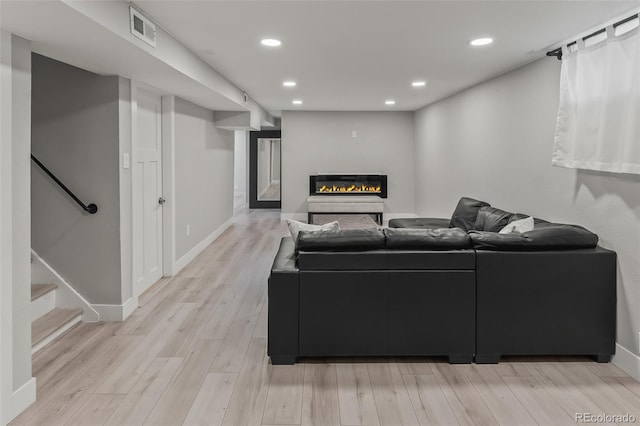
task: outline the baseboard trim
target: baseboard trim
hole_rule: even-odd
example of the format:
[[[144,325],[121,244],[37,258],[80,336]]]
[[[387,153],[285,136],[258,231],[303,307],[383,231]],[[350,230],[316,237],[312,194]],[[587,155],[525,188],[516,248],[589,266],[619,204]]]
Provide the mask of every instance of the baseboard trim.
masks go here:
[[[612,360],[612,363],[620,368],[628,374],[640,382],[640,356],[636,355],[627,349],[620,345],[621,344],[616,343],[616,352]]]
[[[138,297],[130,297],[126,302],[120,305],[102,304],[93,304],[92,308],[96,310],[99,314],[101,321],[117,322],[126,320],[138,306]]]
[[[133,297],[130,297],[123,305],[123,320],[125,320],[139,307],[139,303],[138,298],[137,296]]]
[[[100,315],[85,298],[81,295],[44,260],[31,248],[32,262],[32,272],[35,267],[38,274],[32,276],[32,280],[40,281],[48,283],[57,284],[56,295],[56,306],[62,308],[79,308],[83,309],[82,320],[86,322],[96,322],[101,320]]]
[[[11,403],[7,404],[9,408],[8,418],[2,420],[2,424],[7,424],[21,413],[32,404],[36,401],[36,378],[33,377],[11,394]]]
[[[234,223],[234,218],[232,217],[224,223],[208,236],[195,246],[179,259],[175,262],[173,270],[174,275],[178,273],[200,254],[200,253],[212,243],[225,231]]]

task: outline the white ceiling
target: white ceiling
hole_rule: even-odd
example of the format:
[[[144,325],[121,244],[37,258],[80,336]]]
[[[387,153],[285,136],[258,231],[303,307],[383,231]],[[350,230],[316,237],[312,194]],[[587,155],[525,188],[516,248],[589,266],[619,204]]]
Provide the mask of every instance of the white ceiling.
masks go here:
[[[217,91],[188,76],[154,56],[147,54],[139,47],[110,30],[93,21],[67,5],[64,1],[38,0],[24,0],[14,1],[0,0],[0,28],[31,40],[31,47],[33,51],[57,60],[100,74],[118,75],[148,84],[170,93],[177,94],[184,98],[213,110],[243,111],[247,109]],[[128,8],[125,7],[124,25],[128,29]],[[129,37],[128,30],[124,34]],[[123,0],[116,0],[123,4]]]
[[[136,0],[136,4],[176,38],[274,114],[282,110],[414,110],[492,77],[542,57],[550,47],[640,7],[640,1],[328,1],[220,1]],[[495,43],[489,47],[473,48],[468,44],[471,39],[483,36],[494,37]],[[284,44],[278,48],[265,48],[258,42],[265,37],[280,38]],[[427,79],[427,88],[412,89],[410,82],[415,79]],[[297,88],[283,88],[282,82],[288,78],[298,82]],[[391,107],[383,105],[386,99],[396,99],[396,105]],[[303,99],[304,105],[292,106],[291,100]]]

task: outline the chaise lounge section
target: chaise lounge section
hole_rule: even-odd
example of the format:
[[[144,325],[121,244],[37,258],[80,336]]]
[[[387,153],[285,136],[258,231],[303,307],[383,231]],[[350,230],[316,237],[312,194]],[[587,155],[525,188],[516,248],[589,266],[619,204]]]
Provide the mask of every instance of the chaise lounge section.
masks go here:
[[[397,238],[378,229],[366,229],[329,232],[301,233],[297,241],[298,251],[290,236],[283,239],[269,278],[268,351],[273,364],[293,364],[296,358],[304,356],[381,356],[444,355],[453,363],[471,363],[475,345],[475,254],[469,249],[470,241],[464,232],[453,231],[450,239],[459,241],[460,249],[440,251],[410,249],[411,241],[403,245],[402,234]],[[395,241],[396,247],[389,248]]]

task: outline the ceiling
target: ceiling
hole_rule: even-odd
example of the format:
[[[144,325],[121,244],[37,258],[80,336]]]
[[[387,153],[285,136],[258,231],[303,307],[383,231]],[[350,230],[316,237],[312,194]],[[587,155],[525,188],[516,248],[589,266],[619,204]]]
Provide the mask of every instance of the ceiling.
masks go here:
[[[195,79],[191,78],[160,59],[149,54],[125,38],[102,26],[67,5],[64,1],[38,0],[22,0],[16,1],[0,0],[0,27],[5,30],[31,40],[31,48],[35,52],[89,71],[106,75],[118,75],[156,87],[213,110],[222,111],[246,111],[245,107],[239,105],[227,96]],[[124,7],[125,11],[124,21],[125,27],[128,31],[128,7]],[[124,5],[124,0],[116,0]],[[125,30],[125,35],[129,37],[129,32]]]
[[[161,26],[272,113],[278,115],[281,110],[414,110],[504,72],[543,57],[548,49],[614,18],[618,18],[640,7],[640,1],[328,1],[221,1],[135,0],[136,4]],[[469,40],[484,36],[495,38],[493,45],[478,48],[470,47]],[[282,39],[282,47],[266,48],[258,43],[265,37]],[[420,89],[411,88],[414,79],[427,79],[427,86]],[[282,81],[291,79],[297,82],[296,88],[283,88]],[[383,104],[386,99],[396,100],[394,107]],[[303,99],[303,105],[292,105],[292,99]]]

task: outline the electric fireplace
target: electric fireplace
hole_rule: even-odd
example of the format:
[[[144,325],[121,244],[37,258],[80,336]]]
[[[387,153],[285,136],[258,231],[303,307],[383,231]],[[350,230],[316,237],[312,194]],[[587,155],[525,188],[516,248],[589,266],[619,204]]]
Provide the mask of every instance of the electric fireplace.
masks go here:
[[[382,198],[387,198],[387,175],[377,174],[372,174],[366,175],[362,174],[319,174],[310,176],[310,195],[377,195]]]

